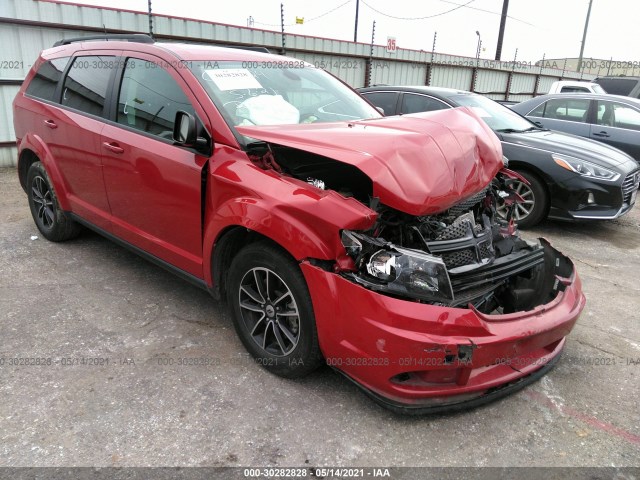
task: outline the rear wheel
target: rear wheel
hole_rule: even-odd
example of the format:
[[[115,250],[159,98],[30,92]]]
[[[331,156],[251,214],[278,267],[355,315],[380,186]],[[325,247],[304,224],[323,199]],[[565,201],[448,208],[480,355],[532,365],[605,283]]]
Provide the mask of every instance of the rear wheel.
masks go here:
[[[305,280],[296,262],[280,250],[266,243],[256,243],[243,248],[234,259],[230,268],[228,283],[226,287],[228,300],[232,310],[234,326],[245,347],[256,360],[261,365],[271,372],[280,376],[291,378],[304,376],[319,366],[322,362],[312,304]]]
[[[514,212],[514,219],[519,227],[525,229],[536,225],[546,217],[548,209],[549,201],[548,195],[542,182],[537,176],[526,171],[518,171],[529,183],[529,185],[519,180],[515,180],[513,187],[516,192],[523,198],[524,202],[516,204]],[[507,209],[505,205],[498,207],[498,214],[505,219],[507,214]]]
[[[37,161],[30,166],[27,176],[27,189],[29,205],[35,224],[42,235],[49,240],[57,242],[71,239],[77,237],[81,230],[81,226],[69,218],[61,209],[51,182],[48,175],[41,162]]]

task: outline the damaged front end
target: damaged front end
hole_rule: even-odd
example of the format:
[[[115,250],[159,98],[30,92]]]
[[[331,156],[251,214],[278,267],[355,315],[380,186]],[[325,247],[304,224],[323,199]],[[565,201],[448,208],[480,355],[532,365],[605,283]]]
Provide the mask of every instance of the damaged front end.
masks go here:
[[[586,303],[579,279],[570,260],[541,238],[536,243],[520,238],[512,213],[522,199],[512,187],[516,180],[527,181],[507,168],[497,139],[472,112],[455,110],[423,117],[415,116],[317,126],[271,127],[242,127],[237,130],[257,141],[250,144],[247,155],[254,165],[291,179],[298,188],[322,198],[340,196],[351,203],[355,200],[367,210],[367,221],[354,228],[336,224],[329,234],[336,240],[331,258],[300,257],[300,266],[311,295],[321,350],[329,365],[339,370],[385,407],[405,413],[423,413],[464,408],[496,398],[534,381],[549,370],[560,356],[567,336]],[[319,217],[322,200],[305,211],[311,220]]]
[[[343,272],[344,276],[371,290],[420,302],[451,307],[469,307],[485,314],[503,314],[529,310],[552,300],[564,284],[559,279],[571,277],[572,263],[543,240],[539,243],[529,242],[519,237],[510,214],[519,200],[511,187],[513,172],[504,168],[487,188],[441,213],[435,215],[415,217],[382,205],[378,206],[378,218],[373,228],[366,232],[342,231],[342,242],[348,254],[354,261],[354,271]],[[497,214],[497,207],[507,205],[507,220]]]

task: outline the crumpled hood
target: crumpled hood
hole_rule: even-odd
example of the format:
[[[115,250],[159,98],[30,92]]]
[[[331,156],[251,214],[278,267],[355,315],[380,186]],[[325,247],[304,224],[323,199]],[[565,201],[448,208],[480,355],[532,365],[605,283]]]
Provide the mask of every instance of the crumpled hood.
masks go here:
[[[429,215],[444,211],[487,186],[503,165],[501,144],[497,137],[475,113],[465,107],[441,111],[350,122],[268,126],[251,126],[235,127],[240,134],[260,140],[313,153],[355,166],[373,181],[373,193],[383,204],[412,215]]]

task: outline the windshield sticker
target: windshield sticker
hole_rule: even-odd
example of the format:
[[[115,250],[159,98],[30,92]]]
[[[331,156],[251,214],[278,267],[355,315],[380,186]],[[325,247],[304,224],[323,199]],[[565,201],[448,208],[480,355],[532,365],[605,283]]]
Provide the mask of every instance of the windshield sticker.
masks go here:
[[[247,69],[212,69],[204,71],[207,75],[216,85],[219,89],[223,91],[239,89],[247,89],[264,88]]]

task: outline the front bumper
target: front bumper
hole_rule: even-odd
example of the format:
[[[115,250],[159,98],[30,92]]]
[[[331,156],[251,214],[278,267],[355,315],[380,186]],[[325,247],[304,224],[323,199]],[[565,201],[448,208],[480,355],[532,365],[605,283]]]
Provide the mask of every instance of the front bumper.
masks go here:
[[[595,180],[577,175],[558,183],[552,193],[552,203],[549,213],[550,218],[573,220],[608,220],[617,218],[629,212],[635,203],[640,179],[640,170],[635,170],[624,175],[618,182],[614,183],[599,180]]]
[[[471,309],[436,306],[389,297],[366,289],[338,275],[304,262],[301,266],[313,301],[320,346],[328,364],[354,381],[375,399],[388,408],[406,413],[420,413],[467,408],[503,395],[534,381],[549,370],[562,351],[565,336],[570,332],[585,304],[580,281],[574,270],[570,278],[562,280],[566,287],[553,300],[530,311],[501,315],[484,315]]]

